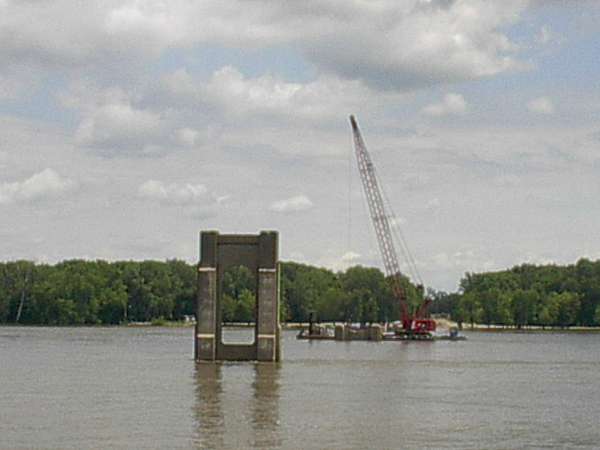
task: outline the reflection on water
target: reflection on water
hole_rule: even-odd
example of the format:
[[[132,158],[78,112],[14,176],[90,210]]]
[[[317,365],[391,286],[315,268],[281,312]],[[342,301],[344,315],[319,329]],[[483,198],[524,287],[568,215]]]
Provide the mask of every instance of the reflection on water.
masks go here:
[[[279,364],[267,363],[197,363],[195,372],[196,392],[195,413],[197,442],[199,448],[239,448],[243,447],[260,448],[269,448],[280,447],[282,443],[280,432],[279,405],[280,370]],[[230,383],[235,379],[236,383]]]
[[[279,364],[267,363],[258,363],[254,366],[253,399],[253,423],[254,439],[253,446],[256,448],[271,448],[281,446],[281,438],[279,432],[279,379],[280,371]]]
[[[219,448],[223,447],[224,418],[221,406],[221,396],[222,392],[221,365],[213,363],[197,363],[195,376],[196,384],[196,396],[195,415],[198,426],[199,435],[198,437],[200,446],[206,448]]]

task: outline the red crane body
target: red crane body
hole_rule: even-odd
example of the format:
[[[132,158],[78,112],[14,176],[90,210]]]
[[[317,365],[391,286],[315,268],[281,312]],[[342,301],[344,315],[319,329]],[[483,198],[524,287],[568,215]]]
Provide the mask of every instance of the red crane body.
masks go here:
[[[367,200],[370,214],[375,230],[380,251],[383,260],[386,276],[390,282],[393,294],[399,303],[402,327],[401,333],[407,335],[429,335],[437,328],[434,320],[427,317],[427,310],[430,300],[426,299],[417,309],[414,314],[410,314],[406,293],[402,283],[402,277],[390,225],[372,160],[368,152],[354,116],[349,116],[353,133],[355,151],[361,180]]]

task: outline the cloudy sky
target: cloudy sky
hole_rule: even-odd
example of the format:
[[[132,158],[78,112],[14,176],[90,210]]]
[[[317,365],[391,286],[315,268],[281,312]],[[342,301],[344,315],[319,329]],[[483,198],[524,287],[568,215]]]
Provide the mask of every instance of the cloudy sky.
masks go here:
[[[331,0],[287,2],[263,0],[144,1],[0,0],[0,260],[27,258],[52,262],[68,258],[141,259],[198,258],[198,231],[255,232],[267,228],[281,231],[281,257],[337,269],[353,264],[381,265],[353,157],[348,114],[356,114],[387,194],[426,285],[452,290],[464,272],[498,269],[524,262],[572,262],[582,256],[600,258],[600,77],[600,7],[596,1],[454,0]]]

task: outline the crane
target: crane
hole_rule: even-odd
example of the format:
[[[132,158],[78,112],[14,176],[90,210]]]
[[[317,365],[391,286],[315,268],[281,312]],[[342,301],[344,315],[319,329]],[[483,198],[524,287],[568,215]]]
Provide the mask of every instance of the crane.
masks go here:
[[[394,243],[389,217],[386,211],[382,194],[371,157],[367,149],[356,121],[355,117],[351,114],[350,119],[353,135],[355,152],[362,184],[366,197],[371,219],[374,227],[380,252],[382,257],[386,276],[390,283],[392,292],[400,307],[400,319],[402,327],[395,333],[410,339],[418,339],[431,337],[436,328],[436,321],[427,317],[427,309],[431,300],[425,299],[412,315],[409,309],[406,292],[402,283],[402,276]]]

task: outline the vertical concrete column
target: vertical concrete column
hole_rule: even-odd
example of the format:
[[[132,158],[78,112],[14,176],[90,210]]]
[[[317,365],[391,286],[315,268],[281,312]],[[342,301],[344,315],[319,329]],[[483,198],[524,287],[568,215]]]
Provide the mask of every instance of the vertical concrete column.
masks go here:
[[[337,324],[335,327],[335,340],[340,341],[344,341],[346,338],[346,328],[344,324]]]
[[[277,308],[276,315],[277,319],[276,342],[276,351],[275,360],[278,362],[282,360],[282,351],[281,336],[282,330],[280,322],[280,317],[281,309],[280,311],[281,281],[281,266],[277,260],[277,284],[276,288],[277,292],[276,294],[277,298]]]
[[[383,330],[381,325],[379,324],[371,324],[368,331],[368,339],[372,341],[381,341],[383,338]]]
[[[258,304],[257,323],[257,361],[277,361],[279,353],[279,311],[277,255],[278,251],[277,232],[261,232],[258,241],[258,273],[257,300]]]
[[[198,291],[196,309],[195,350],[195,356],[197,360],[206,360],[213,361],[216,359],[217,315],[217,275],[216,264],[218,232],[202,232],[200,237],[201,245],[201,260],[198,269]]]

